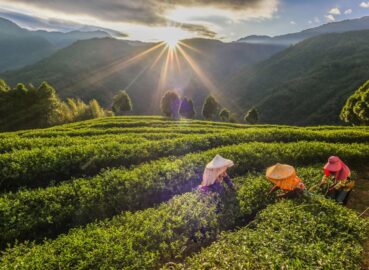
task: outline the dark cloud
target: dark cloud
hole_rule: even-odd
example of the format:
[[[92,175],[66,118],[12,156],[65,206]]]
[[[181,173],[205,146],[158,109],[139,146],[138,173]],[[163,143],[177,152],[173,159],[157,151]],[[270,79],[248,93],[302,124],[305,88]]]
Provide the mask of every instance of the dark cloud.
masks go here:
[[[176,24],[176,22],[168,21],[165,17],[165,12],[173,9],[178,6],[187,7],[214,7],[231,10],[245,10],[258,8],[263,4],[270,0],[231,0],[227,1],[215,0],[103,0],[59,0],[55,1],[47,0],[12,0],[12,3],[20,3],[53,10],[76,15],[81,14],[85,14],[106,21],[136,23],[151,26],[161,26],[171,24]],[[191,31],[203,36],[209,37],[213,37],[217,34],[203,25],[191,24],[178,24],[178,26],[186,30]]]
[[[2,17],[12,21],[19,25],[21,27],[33,30],[60,31],[58,32],[68,32],[77,30],[85,32],[98,31],[98,30],[107,32],[112,36],[121,38],[124,37],[128,37],[128,35],[115,30],[105,28],[97,26],[86,25],[71,21],[52,18],[50,19],[45,19],[32,16],[17,12],[6,10],[0,8],[0,17]]]

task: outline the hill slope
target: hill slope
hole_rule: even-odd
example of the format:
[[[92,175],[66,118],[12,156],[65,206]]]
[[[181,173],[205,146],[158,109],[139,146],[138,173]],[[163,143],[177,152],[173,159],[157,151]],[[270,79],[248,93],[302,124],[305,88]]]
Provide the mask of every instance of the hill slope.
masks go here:
[[[7,20],[0,18],[0,71],[18,68],[28,64],[34,63],[42,58],[51,54],[55,51],[55,47],[49,42],[45,39],[41,37],[34,36],[28,31],[19,27],[15,24]]]
[[[261,113],[261,121],[271,123],[308,124],[334,124],[340,122],[338,115],[346,99],[365,81],[369,78],[369,31],[359,31],[339,34],[328,34],[306,40],[276,55],[252,68],[246,69],[229,79],[226,84],[231,91],[233,96],[239,97],[239,102],[245,110],[253,105],[257,106]]]
[[[135,43],[105,38],[77,42],[70,46],[59,51],[50,57],[34,65],[12,72],[5,73],[0,76],[13,85],[18,82],[30,82],[37,84],[45,79],[55,86],[62,97],[79,97],[85,99],[97,98],[104,106],[109,106],[113,96],[119,89],[126,89],[133,99],[135,113],[158,113],[159,102],[163,92],[169,89],[175,89],[182,94],[195,99],[195,103],[199,112],[204,97],[208,94],[208,85],[206,88],[202,79],[206,76],[216,87],[225,78],[245,66],[264,60],[283,48],[279,46],[241,44],[243,43],[223,43],[215,40],[195,39],[182,41],[187,45],[181,47],[186,51],[187,55],[193,59],[202,75],[198,76],[195,70],[182,55],[178,53],[178,65],[174,59],[173,64],[169,66],[166,81],[162,86],[158,87],[161,74],[167,58],[166,52],[155,65],[153,65],[163,48],[156,49],[142,57],[137,59],[137,55],[156,46],[155,44]],[[131,61],[134,56],[137,61]]]
[[[17,69],[27,65],[33,64],[42,59],[51,55],[59,49],[68,46],[77,41],[96,38],[110,37],[110,34],[100,30],[87,32],[79,31],[74,31],[66,33],[58,32],[36,31],[31,31],[21,28],[16,24],[6,19],[0,18],[0,72]]]
[[[328,23],[314,28],[307,29],[298,33],[294,33],[272,37],[268,36],[260,36],[254,35],[239,39],[239,42],[242,42],[256,44],[267,44],[284,45],[288,45],[295,44],[309,38],[323,34],[332,33],[339,33],[351,31],[368,30],[369,28],[369,16],[368,16],[357,19],[354,19]]]

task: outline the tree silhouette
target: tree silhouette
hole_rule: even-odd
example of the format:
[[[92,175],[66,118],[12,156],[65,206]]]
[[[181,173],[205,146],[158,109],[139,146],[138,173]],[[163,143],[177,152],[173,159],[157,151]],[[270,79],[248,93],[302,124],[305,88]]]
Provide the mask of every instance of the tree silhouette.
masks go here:
[[[119,91],[118,94],[115,95],[113,99],[112,111],[117,115],[122,115],[125,113],[132,111],[133,108],[131,99],[126,91]]]
[[[249,110],[246,115],[244,119],[244,120],[250,124],[256,124],[258,122],[259,114],[256,108],[253,108]]]
[[[167,91],[162,98],[161,101],[160,105],[161,111],[165,116],[174,118],[178,118],[179,115],[180,99],[176,92],[171,91]]]
[[[205,100],[203,105],[202,114],[205,119],[210,120],[214,118],[214,116],[216,116],[219,110],[219,105],[218,103],[213,96],[209,95]]]
[[[181,102],[181,106],[180,107],[179,112],[182,117],[189,118],[194,118],[195,114],[195,112],[192,100],[191,99],[183,98]]]
[[[230,117],[230,111],[224,108],[224,109],[221,110],[219,114],[219,118],[223,121],[229,121]]]

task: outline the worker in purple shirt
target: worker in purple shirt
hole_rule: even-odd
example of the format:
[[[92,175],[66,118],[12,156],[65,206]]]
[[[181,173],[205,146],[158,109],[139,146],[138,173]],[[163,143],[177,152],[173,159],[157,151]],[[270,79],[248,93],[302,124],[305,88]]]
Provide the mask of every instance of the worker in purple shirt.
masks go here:
[[[235,165],[234,164],[233,161],[224,158],[219,155],[216,155],[213,160],[206,165],[203,176],[202,182],[197,189],[204,193],[211,192],[216,192],[220,194],[224,192],[225,188],[223,182],[227,184],[230,189],[234,190],[234,186],[230,178],[227,173],[227,169]]]

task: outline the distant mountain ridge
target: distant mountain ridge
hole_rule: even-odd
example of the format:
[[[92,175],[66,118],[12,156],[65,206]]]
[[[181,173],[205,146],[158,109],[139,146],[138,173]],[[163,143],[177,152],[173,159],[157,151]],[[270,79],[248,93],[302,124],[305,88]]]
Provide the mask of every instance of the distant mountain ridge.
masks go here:
[[[261,122],[268,123],[307,125],[328,124],[342,124],[339,118],[339,114],[347,98],[361,85],[369,79],[369,30],[340,33],[326,34],[308,39],[289,48],[254,66],[245,69],[226,80],[225,84],[231,96],[238,98],[239,104],[244,111],[254,106],[259,109]]]
[[[159,113],[159,104],[163,91],[175,89],[182,95],[193,99],[200,116],[201,106],[204,98],[209,93],[202,80],[208,80],[214,85],[211,90],[216,96],[218,84],[228,76],[246,66],[252,65],[284,49],[284,47],[267,45],[257,45],[238,43],[224,43],[218,40],[196,39],[184,40],[183,43],[187,45],[182,47],[193,60],[194,68],[178,51],[178,61],[174,60],[167,73],[164,68],[168,58],[166,53],[157,61],[163,48],[155,50],[136,62],[132,60],[158,44],[142,43],[108,38],[79,41],[59,51],[47,58],[33,65],[14,71],[0,74],[0,78],[4,79],[10,84],[14,86],[17,82],[32,83],[36,85],[45,80],[55,86],[61,98],[72,97],[77,97],[87,100],[95,98],[104,106],[110,106],[113,96],[117,91],[126,89],[134,101],[134,113],[143,114]],[[160,86],[160,78],[165,72],[166,82]]]
[[[256,44],[263,44],[286,45],[291,45],[295,44],[304,40],[318,35],[330,33],[339,33],[351,31],[368,30],[369,28],[369,16],[368,16],[357,19],[353,19],[336,22],[333,22],[326,24],[313,28],[304,30],[300,32],[283,35],[275,36],[276,37],[254,35],[245,37],[238,40],[238,42],[242,42]]]
[[[0,17],[0,72],[8,70],[13,70],[36,62],[46,57],[51,55],[59,49],[66,47],[79,40],[83,40],[95,38],[100,38],[111,37],[110,34],[101,30],[96,30],[92,32],[74,31],[65,33],[59,32],[35,31],[31,31],[22,28],[9,20]]]

